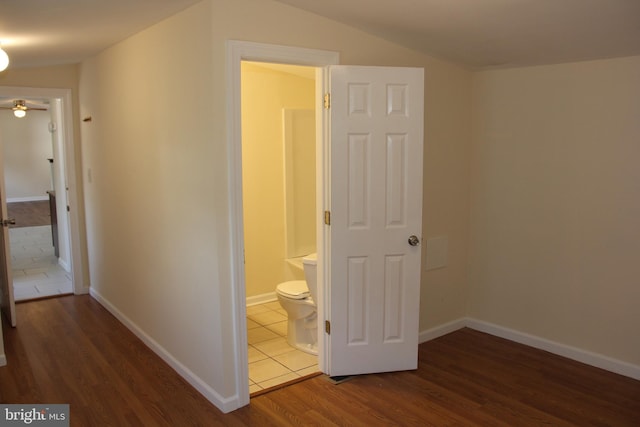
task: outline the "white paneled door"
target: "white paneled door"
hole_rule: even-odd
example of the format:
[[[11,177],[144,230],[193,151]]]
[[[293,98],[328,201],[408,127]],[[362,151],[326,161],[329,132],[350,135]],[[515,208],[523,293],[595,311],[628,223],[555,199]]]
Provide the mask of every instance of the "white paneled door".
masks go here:
[[[11,263],[9,232],[9,224],[13,221],[8,216],[5,192],[4,177],[4,170],[0,165],[0,269],[0,304],[1,310],[14,328],[16,325],[16,318]],[[0,155],[0,164],[1,166],[3,160],[2,156]],[[2,145],[0,142],[0,153]]]
[[[330,333],[327,337],[328,353],[327,374],[334,376],[417,369],[421,247],[424,69],[407,68],[332,66],[330,70],[330,216],[329,249],[330,257],[328,285]]]

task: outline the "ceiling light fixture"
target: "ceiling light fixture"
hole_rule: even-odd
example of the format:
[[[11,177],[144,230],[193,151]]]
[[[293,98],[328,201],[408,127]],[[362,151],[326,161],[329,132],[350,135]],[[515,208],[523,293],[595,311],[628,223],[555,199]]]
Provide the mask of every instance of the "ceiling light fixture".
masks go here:
[[[18,118],[22,118],[26,116],[26,112],[27,108],[24,100],[15,100],[14,103],[14,107],[12,108],[14,113],[14,116]]]
[[[0,72],[5,70],[8,67],[9,63],[9,58],[6,52],[3,50],[1,44],[0,47]]]

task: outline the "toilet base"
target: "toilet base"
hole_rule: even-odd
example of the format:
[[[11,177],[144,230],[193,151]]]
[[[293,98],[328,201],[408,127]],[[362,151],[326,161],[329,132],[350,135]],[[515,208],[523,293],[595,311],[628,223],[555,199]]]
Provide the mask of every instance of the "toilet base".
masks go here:
[[[317,356],[318,354],[317,343],[313,344],[295,344],[297,343],[291,344],[289,341],[289,345],[299,350],[312,355]]]
[[[318,331],[316,306],[311,298],[307,298],[299,300],[288,299],[277,293],[278,300],[283,309],[287,312],[287,342],[291,347],[316,356],[318,353],[317,349]]]
[[[303,319],[299,319],[295,320],[289,319],[287,326],[287,343],[292,347],[312,355],[317,355],[317,338],[316,313],[314,312],[313,314]]]

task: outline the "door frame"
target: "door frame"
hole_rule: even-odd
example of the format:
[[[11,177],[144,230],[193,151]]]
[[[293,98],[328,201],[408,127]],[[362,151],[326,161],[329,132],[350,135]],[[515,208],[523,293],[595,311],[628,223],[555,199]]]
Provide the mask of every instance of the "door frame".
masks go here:
[[[43,98],[60,100],[62,129],[58,129],[63,134],[64,147],[64,171],[67,182],[67,204],[69,208],[67,215],[69,227],[69,239],[73,288],[76,295],[89,293],[89,287],[84,284],[84,273],[85,267],[82,261],[80,230],[80,201],[77,180],[75,155],[76,151],[76,142],[74,136],[74,127],[71,89],[24,87],[0,86],[0,96],[18,98]],[[4,173],[3,168],[0,164],[0,172]]]
[[[236,399],[239,407],[249,404],[248,367],[248,354],[246,326],[246,297],[244,263],[244,234],[243,211],[242,176],[241,91],[241,61],[267,62],[318,67],[316,73],[316,102],[321,102],[323,92],[326,87],[326,74],[321,67],[340,64],[338,52],[232,40],[226,42],[227,70],[226,82],[228,154],[230,248],[231,256],[231,281],[233,314],[232,331],[234,339]],[[317,175],[324,178],[316,180],[318,188],[317,195],[318,200],[317,209],[321,209],[324,204],[325,173],[324,154],[328,148],[326,142],[327,135],[323,111],[318,107],[316,116],[317,128],[316,140],[323,143],[317,145]],[[323,266],[323,230],[318,227],[318,265]],[[322,371],[324,362],[324,334],[319,334],[319,366]],[[323,301],[320,297],[318,303],[318,313],[323,313]],[[322,283],[322,268],[319,268],[319,283]]]

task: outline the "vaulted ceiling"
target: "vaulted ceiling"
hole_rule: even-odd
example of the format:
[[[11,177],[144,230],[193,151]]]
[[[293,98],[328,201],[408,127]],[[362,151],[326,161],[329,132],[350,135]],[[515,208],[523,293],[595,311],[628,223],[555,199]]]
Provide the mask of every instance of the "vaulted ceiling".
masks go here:
[[[395,0],[391,1],[351,0],[278,0],[280,1],[328,17],[405,46],[473,68],[504,66],[525,66],[636,55],[640,53],[640,0]]]
[[[321,0],[277,0],[284,3],[327,17],[416,50],[473,68],[534,65],[635,55],[640,54],[640,0]],[[0,5],[0,41],[10,55],[14,68],[78,62],[193,4],[199,0],[1,0]]]

